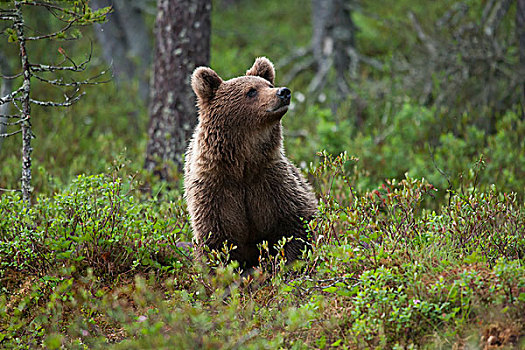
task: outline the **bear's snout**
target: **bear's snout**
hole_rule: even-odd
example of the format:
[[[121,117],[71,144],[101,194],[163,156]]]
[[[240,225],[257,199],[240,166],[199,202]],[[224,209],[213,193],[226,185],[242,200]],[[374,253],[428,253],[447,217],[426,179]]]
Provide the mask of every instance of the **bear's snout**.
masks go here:
[[[289,102],[289,101],[291,97],[291,90],[286,87],[280,87],[277,92],[277,96],[281,99]]]

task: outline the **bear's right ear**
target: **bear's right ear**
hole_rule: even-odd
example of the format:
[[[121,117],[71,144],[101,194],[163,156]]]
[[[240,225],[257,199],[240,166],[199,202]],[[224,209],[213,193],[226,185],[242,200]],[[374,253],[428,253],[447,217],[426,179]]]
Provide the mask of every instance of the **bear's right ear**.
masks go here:
[[[214,97],[215,93],[219,87],[222,83],[222,79],[218,75],[217,73],[210,68],[206,67],[199,67],[195,69],[192,75],[191,81],[191,85],[193,90],[196,94],[199,100],[203,102],[208,102]]]
[[[273,85],[275,77],[275,70],[273,64],[270,60],[265,57],[260,57],[255,60],[253,65],[246,73],[246,75],[257,76],[261,77],[267,80]]]

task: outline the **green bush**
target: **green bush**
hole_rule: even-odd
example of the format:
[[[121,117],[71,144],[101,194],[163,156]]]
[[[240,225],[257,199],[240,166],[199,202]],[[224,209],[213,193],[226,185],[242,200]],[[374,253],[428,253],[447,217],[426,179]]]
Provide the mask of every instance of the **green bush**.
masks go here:
[[[182,237],[188,238],[188,218],[180,198],[175,202],[163,202],[156,210],[152,210],[150,201],[142,202],[133,197],[135,182],[131,179],[123,182],[118,176],[101,175],[87,176],[82,175],[77,177],[67,188],[51,197],[40,195],[30,208],[22,200],[18,194],[0,196],[0,215],[3,219],[0,223],[1,241],[0,254],[1,258],[0,267],[3,277],[10,271],[41,274],[57,266],[75,266],[83,270],[88,267],[92,268],[97,276],[112,278],[122,273],[136,270],[144,271],[151,267],[157,269],[170,265],[180,258],[174,253],[176,241]]]
[[[525,241],[522,233],[525,226],[525,208],[515,195],[466,187],[450,190],[450,201],[431,212],[424,205],[437,192],[429,182],[408,177],[401,181],[391,180],[371,192],[358,187],[362,174],[357,161],[344,154],[334,157],[322,152],[319,165],[311,168],[320,201],[318,216],[307,224],[314,240],[312,251],[305,253],[304,260],[287,266],[280,256],[269,257],[267,244],[262,245],[261,267],[250,276],[240,277],[235,263],[227,264],[223,259],[229,252],[213,252],[209,266],[194,262],[175,246],[176,240],[190,240],[184,205],[178,191],[168,192],[162,200],[150,199],[136,191],[133,179],[123,180],[116,175],[80,176],[65,189],[51,197],[40,195],[31,208],[25,207],[18,195],[4,195],[0,200],[1,227],[0,266],[2,286],[0,298],[0,326],[3,330],[0,344],[6,348],[45,346],[49,348],[113,347],[130,349],[169,347],[179,343],[181,347],[304,348],[346,347],[351,348],[406,348],[470,338],[479,346],[483,342],[479,336],[497,322],[513,336],[506,344],[519,344],[525,310]]]

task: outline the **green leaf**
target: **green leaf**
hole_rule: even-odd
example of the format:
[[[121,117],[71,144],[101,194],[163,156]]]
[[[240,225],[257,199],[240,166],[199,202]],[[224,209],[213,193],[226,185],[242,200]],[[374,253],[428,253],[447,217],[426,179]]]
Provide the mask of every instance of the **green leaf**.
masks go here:
[[[332,347],[336,347],[340,345],[342,341],[342,339],[340,339],[336,341],[331,344]]]
[[[333,293],[337,292],[338,288],[334,286],[329,287],[323,289],[324,292]]]
[[[520,293],[518,297],[518,300],[521,302],[525,302],[525,293]]]

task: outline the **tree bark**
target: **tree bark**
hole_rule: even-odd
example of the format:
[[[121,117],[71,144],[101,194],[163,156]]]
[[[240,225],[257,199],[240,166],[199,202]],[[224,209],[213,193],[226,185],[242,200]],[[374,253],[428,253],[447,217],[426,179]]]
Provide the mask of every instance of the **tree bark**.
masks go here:
[[[16,17],[14,25],[18,38],[23,79],[23,89],[21,102],[22,108],[21,112],[22,112],[21,118],[22,122],[21,126],[22,134],[22,154],[23,162],[22,166],[21,187],[23,200],[29,205],[31,204],[31,197],[32,189],[31,182],[32,178],[31,167],[31,155],[32,151],[31,140],[33,136],[31,128],[30,114],[31,108],[30,99],[31,77],[31,70],[28,59],[26,48],[24,28],[24,24],[20,2],[15,1]]]
[[[130,81],[137,77],[139,85],[139,95],[144,102],[148,101],[150,91],[149,86],[149,78],[148,74],[152,59],[152,55],[151,38],[149,34],[139,2],[144,2],[136,0],[132,2],[123,0],[92,0],[93,8],[97,9],[112,5],[115,11],[107,16],[107,23],[96,25],[95,30],[98,40],[102,47],[104,57],[107,63],[112,65],[115,81],[119,84]]]
[[[355,74],[357,61],[356,57],[352,57],[355,53],[355,34],[356,28],[351,17],[351,0],[312,0],[312,18],[313,28],[312,45],[314,57],[317,65],[317,76],[313,79],[309,88],[312,92],[318,90],[325,85],[328,73],[332,67],[335,69],[336,77],[335,82],[337,91],[339,96],[343,97],[347,95],[349,91],[347,80],[348,75],[352,73]]]
[[[169,162],[173,162],[179,171],[182,170],[183,157],[189,137],[197,121],[195,99],[190,83],[191,74],[196,67],[203,65],[209,65],[211,24],[211,0],[182,0],[178,1],[158,0],[158,4],[155,35],[156,41],[153,82],[150,107],[150,122],[148,130],[149,138],[145,163],[145,168],[166,180],[171,178]]]

